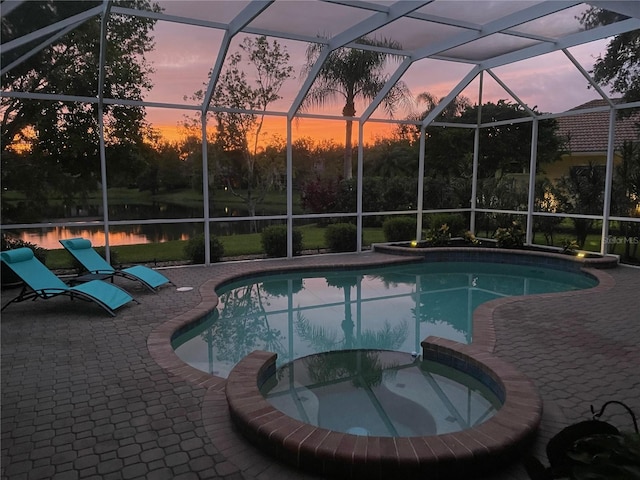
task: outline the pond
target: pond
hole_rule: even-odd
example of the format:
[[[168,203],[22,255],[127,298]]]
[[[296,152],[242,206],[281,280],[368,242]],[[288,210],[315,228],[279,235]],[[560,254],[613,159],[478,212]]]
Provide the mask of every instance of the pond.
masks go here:
[[[190,223],[181,223],[110,225],[110,246],[159,243],[175,240],[186,240],[203,232],[202,223]],[[27,229],[3,229],[3,231],[16,235],[23,240],[40,246],[47,249],[60,249],[59,239],[79,237],[87,238],[97,247],[105,244],[104,228],[98,226],[80,226],[50,227]],[[109,207],[109,221],[145,219],[202,218],[202,209],[166,203],[156,202],[152,204],[131,204],[113,205]],[[102,222],[102,209],[96,206],[68,208],[60,212],[61,218],[51,217],[41,222]],[[251,226],[249,221],[233,222],[218,222],[212,226],[212,233],[218,236],[250,233]],[[232,208],[221,206],[211,213],[213,218],[239,217],[247,215],[247,211],[234,205]],[[256,222],[259,229],[273,222],[264,220]],[[263,215],[268,212],[258,212]]]

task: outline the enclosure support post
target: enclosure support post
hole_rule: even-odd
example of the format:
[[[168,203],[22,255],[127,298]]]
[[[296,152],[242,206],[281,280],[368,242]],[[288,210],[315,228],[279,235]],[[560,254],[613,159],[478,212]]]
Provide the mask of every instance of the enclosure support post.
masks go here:
[[[292,147],[292,119],[287,116],[286,157],[286,173],[287,181],[286,185],[287,219],[287,258],[291,258],[294,256],[293,241],[293,198]]]
[[[471,211],[470,212],[470,224],[469,228],[472,233],[476,234],[476,218],[477,196],[478,159],[479,145],[479,128],[477,125],[474,130],[474,146],[472,170],[472,184],[470,204]]]
[[[526,244],[533,244],[533,213],[535,205],[535,187],[537,164],[537,146],[538,140],[539,122],[538,118],[534,118],[532,124],[531,149],[529,180],[528,201],[527,211]]]
[[[363,208],[363,136],[364,124],[361,120],[359,123],[358,136],[358,154],[357,177],[357,245],[356,252],[361,253],[362,249],[363,231],[362,233],[363,225],[363,220],[362,216]]]
[[[101,175],[104,232],[105,234],[105,259],[109,264],[111,261],[109,241],[110,237],[109,232],[109,211],[108,207],[106,155],[105,141],[104,136],[104,105],[103,101],[104,93],[106,51],[106,35],[107,25],[111,4],[111,2],[105,1],[103,4],[103,9],[101,21],[98,86],[98,105],[97,105],[99,144]]]
[[[617,111],[611,107],[610,112],[609,121],[608,140],[606,166],[605,181],[605,186],[603,204],[603,214],[601,235],[601,241],[600,254],[605,255],[608,249],[609,223],[611,204],[612,184],[614,161],[615,131],[616,117]]]
[[[417,198],[417,203],[416,208],[417,212],[416,233],[416,240],[421,241],[422,239],[423,220],[424,174],[426,135],[426,127],[423,123],[420,130],[420,145],[419,156],[418,175]]]
[[[210,247],[210,232],[209,209],[208,161],[207,127],[207,117],[206,110],[202,110],[201,115],[202,141],[202,153],[203,187],[204,238],[205,244],[205,265],[209,265],[211,262]]]
[[[482,105],[483,81],[484,72],[482,70],[479,75],[479,87],[478,112],[476,122],[476,126],[474,130],[474,145],[472,171],[472,187],[470,203],[470,223],[469,228],[472,233],[476,235],[476,218],[477,196],[478,158],[479,160],[479,140],[481,119]]]

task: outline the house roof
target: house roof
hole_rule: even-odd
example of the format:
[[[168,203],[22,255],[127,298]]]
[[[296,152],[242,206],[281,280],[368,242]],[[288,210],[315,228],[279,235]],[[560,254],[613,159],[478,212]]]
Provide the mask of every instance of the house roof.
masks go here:
[[[568,138],[568,149],[572,154],[587,153],[599,153],[606,154],[608,144],[609,110],[605,110],[585,113],[558,118],[559,134]],[[615,139],[614,144],[615,148],[619,148],[625,141],[640,141],[640,111],[635,111],[630,115],[616,119]],[[598,99],[590,101],[574,108],[569,112],[608,106],[607,101]],[[613,103],[621,103],[622,99],[612,99]]]

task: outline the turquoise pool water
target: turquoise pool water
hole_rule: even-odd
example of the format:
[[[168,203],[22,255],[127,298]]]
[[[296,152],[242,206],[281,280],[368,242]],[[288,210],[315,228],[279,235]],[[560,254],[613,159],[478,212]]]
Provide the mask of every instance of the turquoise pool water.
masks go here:
[[[424,361],[407,353],[375,350],[349,350],[320,353],[298,359],[279,368],[262,386],[261,391],[269,403],[292,418],[321,428],[359,435],[399,437],[424,436],[456,432],[474,427],[494,416],[503,404],[493,391],[477,379],[459,370],[433,361]]]
[[[238,361],[255,349],[278,353],[278,366],[315,353],[337,350],[362,349],[392,350],[410,353],[420,351],[420,342],[430,334],[463,343],[470,343],[472,339],[472,317],[474,309],[480,304],[500,297],[557,292],[590,288],[598,284],[594,278],[581,273],[521,265],[465,262],[434,263],[420,262],[401,265],[355,270],[329,271],[310,271],[254,277],[228,284],[218,291],[220,303],[217,308],[190,329],[177,335],[172,342],[177,355],[185,362],[198,369],[225,378]]]

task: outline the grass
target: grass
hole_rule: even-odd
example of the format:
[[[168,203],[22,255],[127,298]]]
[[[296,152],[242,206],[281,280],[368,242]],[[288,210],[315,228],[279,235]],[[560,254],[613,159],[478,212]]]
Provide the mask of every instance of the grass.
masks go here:
[[[201,210],[203,203],[203,192],[190,189],[184,189],[168,192],[162,192],[154,194],[148,191],[140,191],[134,188],[115,187],[108,189],[107,193],[110,205],[115,206],[130,204],[143,205],[151,205],[158,202]],[[210,201],[212,205],[224,206],[231,210],[236,209],[243,211],[246,209],[246,202],[242,197],[246,195],[246,190],[238,190],[236,196],[228,189],[220,188],[210,189]],[[286,213],[286,192],[268,192],[261,204],[266,213]],[[14,191],[2,191],[2,203],[14,204],[27,198],[23,193]],[[102,203],[102,193],[99,189],[87,194],[87,203]],[[293,203],[294,213],[302,213],[299,195],[294,193]],[[50,197],[47,202],[52,206],[64,204],[65,200],[60,197]]]
[[[111,248],[114,252],[118,263],[124,264],[165,262],[178,261],[187,261],[184,251],[187,241],[176,240],[160,243],[156,243],[116,246]],[[248,255],[259,255],[263,253],[260,234],[254,233],[218,237],[224,246],[224,257],[236,257]],[[324,236],[325,229],[314,225],[299,227],[303,234],[303,250],[321,250],[327,248]],[[61,269],[70,268],[74,265],[71,256],[65,249],[54,249],[48,251],[46,262],[47,266],[52,269]],[[364,243],[367,247],[372,243],[378,243],[386,241],[381,228],[365,228],[363,232]]]
[[[187,261],[184,251],[187,241],[177,240],[159,243],[128,245],[112,247],[115,252],[118,263],[126,264],[143,263],[157,263],[176,261]],[[259,255],[263,253],[260,234],[238,234],[238,235],[219,237],[224,246],[225,257],[238,257],[248,255]],[[303,234],[303,249],[309,251],[319,251],[327,248],[324,236],[325,229],[311,225],[300,227]],[[50,269],[64,269],[73,267],[71,255],[63,249],[48,250],[46,264]],[[386,241],[381,228],[365,228],[363,233],[364,237],[364,243],[367,247],[373,243],[381,243]],[[587,238],[585,250],[599,252],[600,236],[592,235]],[[536,244],[545,245],[544,237],[540,236],[535,239]],[[555,242],[557,246],[561,246],[561,240]],[[621,246],[616,253],[621,253]]]

